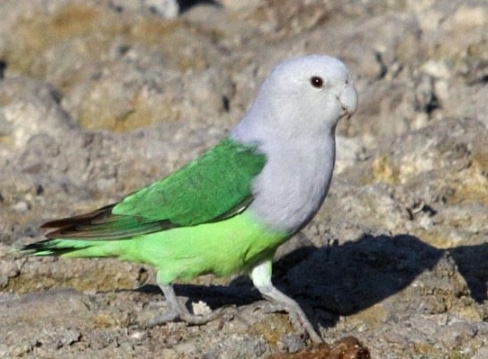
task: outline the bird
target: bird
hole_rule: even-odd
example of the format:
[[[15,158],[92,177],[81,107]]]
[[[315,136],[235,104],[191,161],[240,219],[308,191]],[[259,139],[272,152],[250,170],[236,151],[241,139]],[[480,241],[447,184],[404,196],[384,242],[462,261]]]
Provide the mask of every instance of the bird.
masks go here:
[[[167,301],[168,310],[148,320],[151,326],[178,320],[191,324],[200,325],[216,319],[220,314],[219,309],[204,315],[193,314],[178,300],[172,285],[177,280],[190,280],[205,273],[225,277],[237,274],[247,274],[264,299],[288,314],[294,329],[309,337],[314,342],[323,342],[322,338],[296,301],[279,290],[272,283],[272,261],[277,248],[293,236],[312,220],[325,199],[331,183],[336,154],[335,137],[336,125],[341,118],[350,118],[357,109],[358,97],[353,77],[343,62],[336,57],[320,54],[313,54],[285,60],[276,66],[261,85],[254,100],[241,120],[215,146],[173,173],[124,197],[119,201],[88,213],[47,222],[40,227],[47,230],[44,239],[24,246],[19,250],[34,256],[56,256],[67,258],[112,257],[151,266],[156,270],[156,280]]]

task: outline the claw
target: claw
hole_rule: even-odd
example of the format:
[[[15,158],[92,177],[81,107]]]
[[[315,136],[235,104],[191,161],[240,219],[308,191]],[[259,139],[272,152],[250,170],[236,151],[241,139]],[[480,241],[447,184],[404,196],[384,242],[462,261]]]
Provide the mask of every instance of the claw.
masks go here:
[[[152,327],[175,321],[182,321],[191,325],[202,325],[212,321],[222,316],[227,308],[225,306],[211,312],[211,313],[204,315],[196,315],[189,312],[189,311],[177,298],[173,288],[169,285],[160,285],[160,287],[163,292],[169,307],[167,311],[150,319],[146,324],[147,327]]]

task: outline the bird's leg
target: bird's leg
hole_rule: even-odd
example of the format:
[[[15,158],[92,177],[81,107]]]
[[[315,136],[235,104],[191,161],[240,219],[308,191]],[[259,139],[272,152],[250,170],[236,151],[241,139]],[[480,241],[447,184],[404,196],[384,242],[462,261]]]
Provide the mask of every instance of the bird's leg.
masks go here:
[[[168,307],[167,311],[151,319],[147,324],[148,327],[151,327],[173,321],[181,321],[195,325],[202,325],[214,320],[223,314],[221,313],[225,307],[220,308],[206,315],[197,315],[190,313],[188,309],[179,301],[171,285],[167,285],[159,284],[159,286],[163,292],[167,302]]]
[[[272,259],[267,260],[262,262],[253,268],[250,275],[254,285],[257,288],[264,298],[270,301],[276,306],[277,310],[283,310],[289,313],[291,323],[295,330],[299,332],[306,331],[312,341],[316,343],[320,343],[324,341],[316,331],[297,302],[280,291],[271,283],[272,263]]]

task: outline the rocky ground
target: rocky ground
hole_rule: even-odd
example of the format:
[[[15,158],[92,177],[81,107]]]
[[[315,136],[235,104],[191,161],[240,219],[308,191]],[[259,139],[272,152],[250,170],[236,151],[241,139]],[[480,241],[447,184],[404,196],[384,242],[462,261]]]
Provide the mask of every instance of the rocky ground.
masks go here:
[[[488,3],[484,0],[389,0],[311,1],[280,0],[220,1],[54,0],[3,0],[0,5],[0,324],[0,358],[292,358],[368,358],[367,350],[373,358],[488,358],[488,22]],[[221,138],[241,117],[270,68],[285,58],[310,53],[325,53],[340,57],[356,75],[361,107],[354,117],[338,126],[338,161],[330,195],[314,221],[280,249],[275,266],[275,284],[300,302],[329,345],[314,346],[293,332],[285,313],[266,314],[259,305],[260,297],[246,278],[217,279],[208,276],[176,286],[176,292],[197,310],[230,306],[221,319],[200,327],[174,323],[146,330],[139,323],[165,309],[164,297],[156,289],[152,269],[113,260],[61,260],[50,258],[28,258],[9,253],[11,249],[43,238],[39,225],[45,220],[76,214],[107,204],[181,166]]]

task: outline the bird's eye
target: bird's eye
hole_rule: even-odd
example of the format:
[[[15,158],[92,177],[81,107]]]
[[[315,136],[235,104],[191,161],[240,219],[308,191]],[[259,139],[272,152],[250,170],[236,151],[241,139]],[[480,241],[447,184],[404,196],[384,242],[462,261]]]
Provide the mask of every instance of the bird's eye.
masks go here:
[[[322,88],[324,83],[323,79],[321,77],[317,76],[312,76],[310,80],[311,85],[316,88]]]

